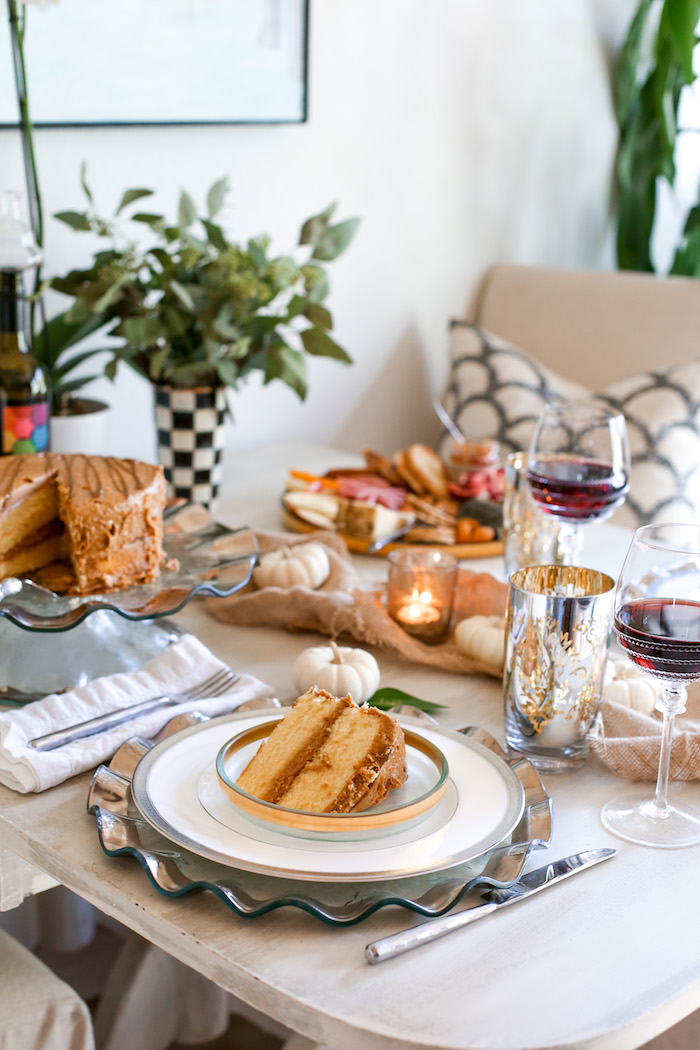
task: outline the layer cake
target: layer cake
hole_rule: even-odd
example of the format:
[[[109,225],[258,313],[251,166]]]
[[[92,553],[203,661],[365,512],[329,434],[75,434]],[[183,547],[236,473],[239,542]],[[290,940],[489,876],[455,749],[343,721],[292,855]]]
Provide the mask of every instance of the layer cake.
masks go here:
[[[0,457],[0,577],[31,574],[54,562],[65,562],[69,571],[64,574],[64,588],[84,594],[116,589],[153,580],[158,576],[163,558],[163,511],[165,503],[165,482],[162,468],[136,460],[74,454],[40,453]]]

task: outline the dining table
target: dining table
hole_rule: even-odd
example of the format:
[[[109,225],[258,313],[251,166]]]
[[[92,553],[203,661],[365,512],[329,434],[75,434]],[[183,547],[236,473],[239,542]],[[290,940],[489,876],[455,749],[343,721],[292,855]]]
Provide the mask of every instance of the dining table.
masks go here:
[[[43,792],[22,794],[0,786],[0,879],[4,908],[16,905],[22,896],[58,882],[134,932],[310,1043],[344,1050],[634,1050],[700,1008],[700,849],[651,849],[615,838],[600,824],[600,807],[626,785],[592,753],[576,771],[541,776],[552,803],[552,834],[547,846],[529,853],[526,870],[586,849],[615,848],[613,859],[466,928],[375,966],[369,965],[364,950],[370,941],[429,920],[403,907],[382,906],[353,925],[330,925],[296,906],[281,907],[253,918],[239,916],[209,891],[170,897],[158,891],[133,856],[107,856],[99,844],[95,816],[86,809],[92,774],[85,772]],[[281,530],[281,499],[290,467],[313,473],[362,463],[360,453],[317,444],[284,442],[228,453],[216,519],[228,526]],[[264,626],[233,626],[214,617],[206,601],[196,596],[171,618],[194,635],[235,670],[256,674],[284,704],[295,696],[292,668],[303,649],[328,641],[319,633]],[[446,730],[481,727],[504,746],[503,687],[498,677],[455,673],[408,661],[389,648],[371,647],[381,670],[381,684],[443,705],[436,718]],[[617,577],[631,535],[629,529],[604,522],[586,529],[583,563]],[[369,581],[386,581],[386,558],[352,554],[359,575]],[[464,560],[464,567],[505,579],[502,555]],[[674,782],[672,792],[700,800],[699,784]]]

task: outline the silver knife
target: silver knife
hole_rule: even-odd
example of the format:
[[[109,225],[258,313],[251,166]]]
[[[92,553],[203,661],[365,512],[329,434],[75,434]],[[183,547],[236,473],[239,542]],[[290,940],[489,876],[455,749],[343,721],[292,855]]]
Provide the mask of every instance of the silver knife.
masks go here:
[[[368,545],[365,552],[367,554],[374,554],[379,552],[391,543],[399,539],[412,530],[419,522],[415,518],[408,521],[393,531],[378,538]]]
[[[376,964],[439,938],[455,930],[472,923],[502,907],[512,904],[562,880],[614,856],[617,850],[610,848],[602,848],[581,852],[548,864],[526,874],[511,886],[504,888],[487,887],[481,894],[481,902],[468,909],[441,917],[370,943],[365,947],[365,956],[368,963]]]

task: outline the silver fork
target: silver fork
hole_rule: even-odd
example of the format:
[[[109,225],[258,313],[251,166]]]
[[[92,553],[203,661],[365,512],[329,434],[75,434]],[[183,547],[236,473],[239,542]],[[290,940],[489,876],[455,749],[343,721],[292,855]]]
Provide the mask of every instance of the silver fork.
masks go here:
[[[241,676],[227,668],[221,668],[207,679],[183,692],[169,696],[162,696],[148,699],[120,709],[39,737],[29,741],[27,745],[38,751],[49,751],[72,741],[94,735],[104,730],[118,726],[140,715],[148,713],[156,709],[179,705],[184,702],[219,696],[226,692]]]

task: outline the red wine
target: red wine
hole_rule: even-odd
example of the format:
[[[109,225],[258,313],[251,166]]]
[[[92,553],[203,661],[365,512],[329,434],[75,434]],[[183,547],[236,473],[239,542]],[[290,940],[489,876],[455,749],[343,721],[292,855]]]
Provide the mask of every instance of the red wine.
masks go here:
[[[626,474],[622,470],[615,471],[611,463],[592,459],[563,456],[539,457],[528,470],[527,475],[533,498],[548,513],[561,518],[576,521],[597,520],[608,516],[623,500],[629,486]]]
[[[653,676],[674,681],[690,681],[700,678],[700,601],[664,599],[643,599],[624,604],[616,612],[614,626],[621,646],[632,661]]]

